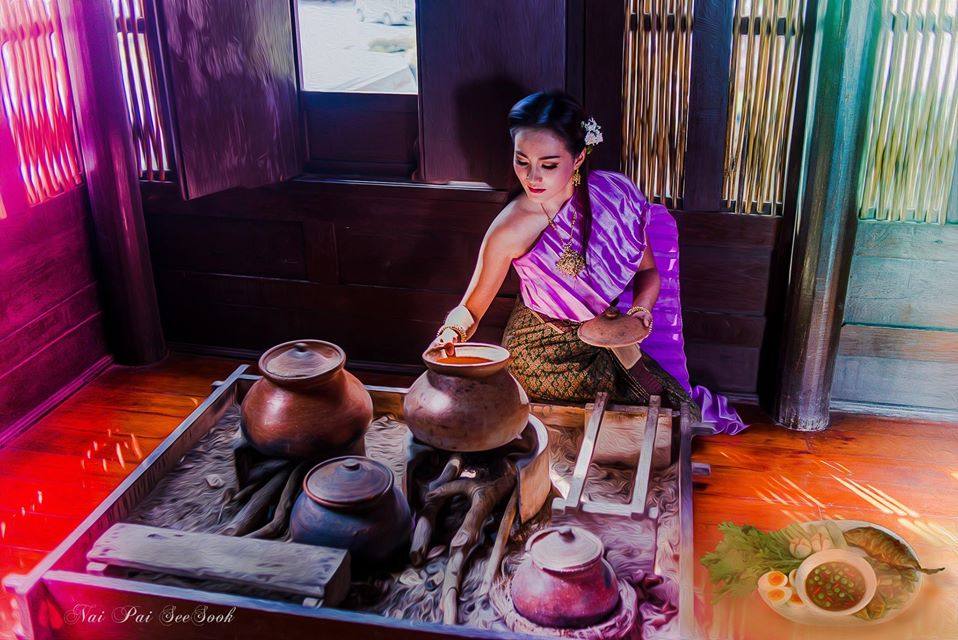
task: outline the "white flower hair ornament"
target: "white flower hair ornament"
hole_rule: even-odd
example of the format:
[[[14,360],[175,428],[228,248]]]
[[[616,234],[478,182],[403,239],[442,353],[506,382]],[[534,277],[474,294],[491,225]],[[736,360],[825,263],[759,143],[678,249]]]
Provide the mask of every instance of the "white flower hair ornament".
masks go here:
[[[582,128],[586,131],[585,138],[585,142],[587,153],[591,153],[594,147],[603,141],[603,137],[601,132],[601,128],[594,118],[590,116],[589,120],[581,121]]]

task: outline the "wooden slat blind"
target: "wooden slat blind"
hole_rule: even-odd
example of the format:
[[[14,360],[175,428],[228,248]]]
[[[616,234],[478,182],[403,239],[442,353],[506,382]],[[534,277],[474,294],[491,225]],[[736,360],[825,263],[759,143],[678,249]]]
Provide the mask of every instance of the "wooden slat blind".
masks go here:
[[[29,204],[37,204],[78,184],[81,179],[77,148],[73,106],[64,52],[61,23],[56,3],[49,0],[0,0],[0,96],[16,149]]]
[[[622,167],[649,199],[673,207],[678,207],[684,188],[684,166],[687,134],[693,0],[626,0],[626,17],[629,28],[626,33],[623,72],[623,138]]]
[[[142,178],[151,181],[166,181],[171,179],[171,154],[167,131],[158,99],[156,67],[152,58],[145,27],[143,0],[112,0],[117,23],[117,34],[124,85],[136,151]]]
[[[781,215],[785,189],[786,168],[795,108],[800,52],[803,41],[806,0],[736,0],[729,88],[729,99],[723,186],[724,205],[738,213]]]
[[[881,35],[873,84],[872,105],[860,182],[859,211],[860,218],[884,221],[905,221],[942,224],[948,221],[949,200],[956,177],[956,152],[958,148],[958,44],[956,40],[958,4],[953,0],[884,0]]]

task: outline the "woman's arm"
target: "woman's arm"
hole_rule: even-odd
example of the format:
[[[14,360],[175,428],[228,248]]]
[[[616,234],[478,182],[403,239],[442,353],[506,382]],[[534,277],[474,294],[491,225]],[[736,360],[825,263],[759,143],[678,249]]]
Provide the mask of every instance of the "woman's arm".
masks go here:
[[[650,327],[652,323],[651,311],[659,295],[661,284],[660,277],[655,264],[651,243],[647,243],[635,277],[633,281],[633,308],[642,307],[649,312],[640,310],[632,314],[642,319],[646,327]]]
[[[529,237],[536,229],[527,224],[522,216],[511,207],[507,207],[496,219],[487,231],[482,243],[473,275],[459,306],[453,309],[447,316],[445,324],[456,326],[464,330],[466,340],[474,334],[479,322],[498,293],[511,265],[511,261],[522,254],[531,242]],[[441,331],[431,346],[458,342],[461,336],[453,329],[448,328]]]

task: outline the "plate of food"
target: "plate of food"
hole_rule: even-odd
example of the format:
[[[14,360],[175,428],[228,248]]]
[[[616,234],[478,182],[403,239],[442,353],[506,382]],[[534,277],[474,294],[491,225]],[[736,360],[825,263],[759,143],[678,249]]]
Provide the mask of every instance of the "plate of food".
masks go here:
[[[895,532],[874,523],[852,520],[824,520],[791,525],[778,531],[766,532],[749,525],[740,526],[729,523],[719,525],[724,537],[714,552],[704,555],[702,561],[715,588],[716,600],[728,596],[744,596],[757,591],[763,602],[779,615],[800,624],[831,626],[858,626],[887,622],[904,612],[915,600],[921,588],[923,576],[940,572],[943,568],[927,569],[921,566],[913,548]]]

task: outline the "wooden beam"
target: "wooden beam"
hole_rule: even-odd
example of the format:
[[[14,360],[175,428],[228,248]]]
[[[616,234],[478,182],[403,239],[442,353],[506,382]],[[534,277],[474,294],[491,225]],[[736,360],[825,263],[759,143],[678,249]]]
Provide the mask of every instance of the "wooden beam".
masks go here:
[[[870,0],[850,0],[842,3],[829,2],[819,14],[813,65],[813,87],[804,141],[804,179],[799,201],[798,225],[792,256],[792,267],[787,304],[780,377],[774,419],[790,430],[818,431],[829,426],[829,400],[857,222],[855,210],[859,160],[864,141],[865,115],[868,111],[880,16],[879,7]]]
[[[733,3],[728,0],[696,0],[694,11],[694,36],[692,40],[689,115],[685,167],[685,184],[683,196],[683,208],[687,210],[719,211],[722,203],[722,169],[724,161],[727,115],[729,68],[731,52]]]
[[[104,291],[108,339],[116,359],[120,364],[137,365],[152,363],[166,355],[166,347],[161,326],[139,186],[139,177],[121,73],[115,18],[109,0],[58,0],[63,24],[65,49],[76,108],[79,139],[94,230],[101,284]]]

